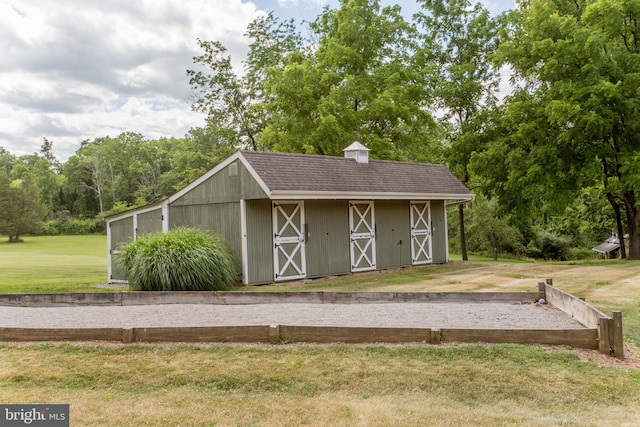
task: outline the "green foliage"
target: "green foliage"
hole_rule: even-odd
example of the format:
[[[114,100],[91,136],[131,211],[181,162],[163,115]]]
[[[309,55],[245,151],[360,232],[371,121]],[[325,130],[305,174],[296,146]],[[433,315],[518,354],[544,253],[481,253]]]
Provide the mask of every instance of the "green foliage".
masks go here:
[[[638,87],[640,80],[640,10],[636,1],[620,0],[567,1],[534,0],[522,3],[520,10],[511,14],[511,23],[504,29],[500,55],[521,79],[522,89],[509,99],[507,111],[509,147],[502,147],[508,161],[505,166],[507,179],[502,188],[512,187],[512,201],[517,199],[516,192],[537,182],[543,200],[556,204],[572,200],[563,196],[579,187],[592,185],[594,176],[603,184],[605,196],[619,220],[624,214],[629,237],[629,259],[640,259],[640,213],[637,168],[629,167],[640,149],[640,107]],[[619,226],[617,232],[624,232]]]
[[[22,242],[21,235],[34,232],[38,230],[46,213],[46,208],[39,200],[39,193],[37,188],[31,175],[25,175],[23,179],[20,179],[10,182],[8,178],[4,172],[0,172],[0,233],[7,234],[10,242]]]
[[[554,260],[563,261],[568,260],[571,256],[571,239],[545,230],[537,230],[535,234],[534,239],[530,241],[527,247],[527,254],[533,258],[539,258],[547,260]]]
[[[265,106],[264,82],[270,68],[280,68],[290,53],[302,49],[302,39],[297,33],[293,21],[281,22],[270,14],[256,19],[248,26],[246,35],[251,41],[247,58],[244,62],[245,72],[242,76],[236,74],[226,48],[218,41],[197,40],[204,53],[194,58],[194,63],[201,69],[197,70],[187,70],[191,87],[195,95],[193,110],[207,113],[209,125],[221,130],[229,139],[235,148],[245,147],[255,150],[262,148],[260,137],[268,118]]]
[[[355,139],[370,147],[372,158],[399,159],[434,158],[437,151],[432,148],[434,122],[430,114],[431,100],[425,67],[410,53],[416,50],[415,27],[403,19],[398,5],[381,8],[378,0],[342,0],[338,9],[325,8],[323,12],[311,25],[315,49],[302,49],[289,56],[283,67],[271,69],[265,82],[265,88],[270,100],[267,107],[272,116],[263,133],[264,142],[278,151],[339,156],[347,145]]]
[[[590,260],[594,259],[596,255],[594,253],[590,248],[569,248],[569,260]]]
[[[497,255],[504,252],[516,254],[521,254],[524,252],[522,243],[523,238],[518,229],[509,224],[508,217],[500,214],[497,201],[494,199],[486,199],[482,197],[478,197],[473,203],[472,207],[469,211],[468,220],[468,246],[470,251],[477,252],[493,253],[494,259],[497,259]]]
[[[94,219],[86,219],[66,217],[45,221],[41,229],[38,234],[47,235],[83,235],[92,234],[97,231],[96,222]]]
[[[202,230],[186,228],[178,228],[168,232],[145,235],[121,247],[120,259],[126,270],[131,289],[146,291],[178,291],[223,290],[231,287],[236,283],[239,272],[239,263],[233,251],[221,237],[212,235]]]

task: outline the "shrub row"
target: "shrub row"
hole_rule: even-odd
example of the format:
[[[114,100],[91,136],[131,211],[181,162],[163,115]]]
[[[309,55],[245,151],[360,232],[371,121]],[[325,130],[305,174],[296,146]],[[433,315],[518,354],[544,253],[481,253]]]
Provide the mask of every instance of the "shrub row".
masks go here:
[[[44,222],[38,234],[43,235],[81,235],[92,234],[101,231],[96,223],[96,220],[92,219],[64,218],[58,218],[60,219],[55,219]]]

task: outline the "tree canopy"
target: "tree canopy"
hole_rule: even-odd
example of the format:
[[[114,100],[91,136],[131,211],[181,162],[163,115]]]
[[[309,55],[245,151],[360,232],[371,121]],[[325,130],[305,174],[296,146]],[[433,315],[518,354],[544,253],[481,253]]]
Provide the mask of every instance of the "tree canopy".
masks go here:
[[[506,32],[501,48],[502,59],[512,66],[523,83],[522,90],[508,101],[508,114],[512,120],[507,139],[513,148],[507,157],[519,156],[516,173],[507,180],[515,188],[529,188],[534,180],[540,188],[538,194],[545,193],[557,202],[561,200],[557,195],[576,190],[595,178],[603,183],[607,197],[616,215],[620,215],[621,204],[626,214],[626,230],[629,235],[629,258],[640,259],[640,236],[638,232],[640,209],[636,201],[639,191],[636,161],[640,147],[640,106],[638,88],[640,84],[640,47],[638,39],[640,8],[637,1],[618,0],[562,1],[531,0],[512,14],[512,27]],[[618,233],[623,236],[624,232],[619,226]]]
[[[206,123],[183,136],[151,140],[134,131],[82,141],[76,153],[62,164],[53,154],[54,141],[44,138],[40,152],[18,157],[0,147],[1,209],[14,209],[5,203],[20,186],[34,203],[32,211],[52,218],[63,212],[76,217],[91,218],[158,200],[181,188],[239,149],[279,151],[338,156],[355,139],[367,145],[373,158],[422,162],[443,162],[480,197],[469,213],[469,244],[475,249],[485,248],[533,254],[547,252],[548,241],[561,248],[568,238],[574,246],[588,247],[611,234],[629,235],[629,258],[640,259],[640,208],[637,201],[640,190],[640,54],[638,42],[639,0],[521,0],[514,11],[493,17],[483,5],[465,0],[418,0],[419,13],[409,18],[399,5],[382,7],[379,0],[341,0],[336,8],[326,7],[306,28],[292,20],[284,21],[271,14],[259,17],[246,28],[249,48],[245,58],[232,58],[225,45],[215,40],[198,40],[202,51],[186,74],[193,92],[193,109],[207,113]],[[500,92],[506,73],[512,74],[512,93]],[[463,206],[458,217],[450,220],[450,224],[465,224]],[[464,227],[449,233],[464,236]]]

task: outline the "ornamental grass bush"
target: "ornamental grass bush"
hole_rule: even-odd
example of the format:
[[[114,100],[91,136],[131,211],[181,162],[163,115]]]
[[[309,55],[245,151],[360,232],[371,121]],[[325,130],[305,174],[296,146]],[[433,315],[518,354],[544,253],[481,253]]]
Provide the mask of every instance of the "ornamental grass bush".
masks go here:
[[[121,247],[120,261],[126,270],[131,290],[146,291],[212,291],[229,289],[236,283],[240,269],[239,263],[235,254],[226,241],[220,237],[199,229],[187,228],[180,228],[164,233],[158,233],[145,235]]]

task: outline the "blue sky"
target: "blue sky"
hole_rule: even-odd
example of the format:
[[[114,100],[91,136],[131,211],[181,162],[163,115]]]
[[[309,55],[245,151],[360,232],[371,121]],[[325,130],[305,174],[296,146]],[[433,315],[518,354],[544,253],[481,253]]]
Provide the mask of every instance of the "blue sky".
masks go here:
[[[126,131],[139,132],[148,138],[183,137],[190,128],[204,125],[204,116],[191,111],[190,92],[185,69],[192,68],[192,58],[199,54],[196,39],[219,40],[225,45],[236,61],[242,60],[246,51],[247,41],[243,36],[248,23],[262,14],[271,11],[280,18],[311,21],[319,14],[324,6],[337,7],[338,0],[102,0],[98,1],[56,0],[0,0],[0,133],[0,146],[17,155],[28,154],[39,151],[44,137],[54,142],[53,149],[57,157],[64,161],[76,151],[83,140],[116,135]],[[494,13],[513,8],[513,1],[491,1],[484,4]],[[398,1],[409,16],[417,9],[414,1]],[[396,4],[385,0],[381,5]]]

